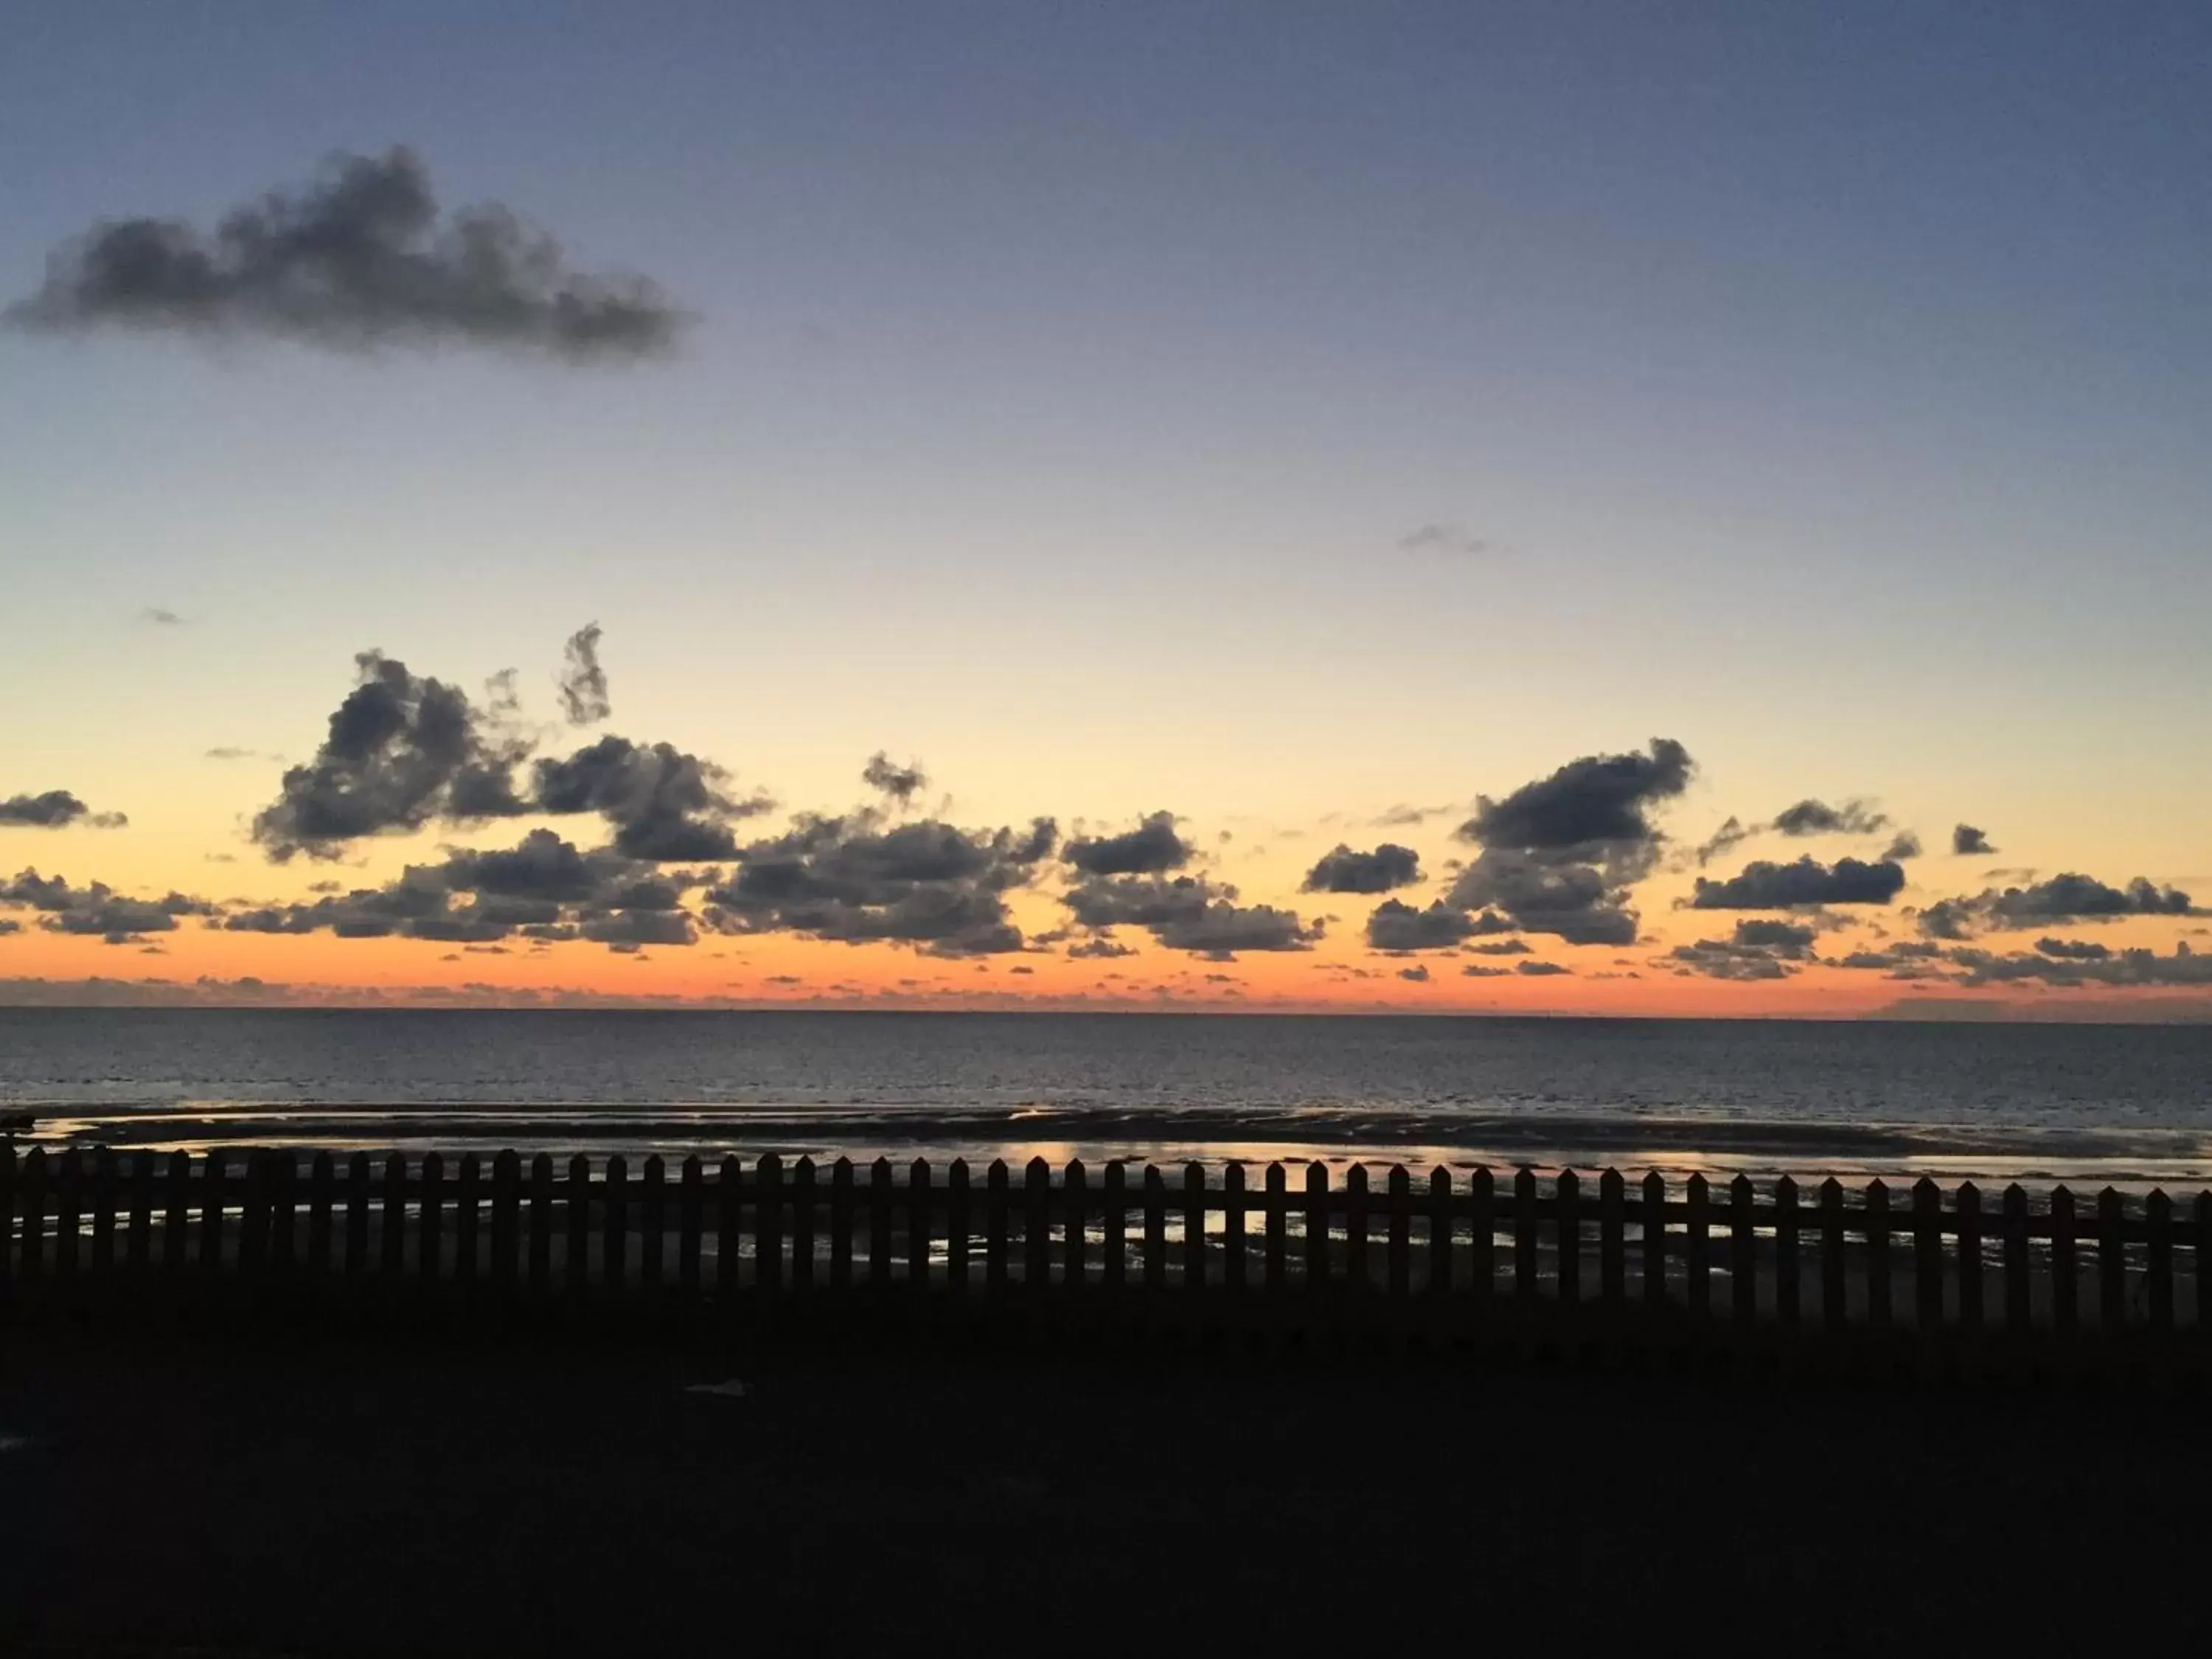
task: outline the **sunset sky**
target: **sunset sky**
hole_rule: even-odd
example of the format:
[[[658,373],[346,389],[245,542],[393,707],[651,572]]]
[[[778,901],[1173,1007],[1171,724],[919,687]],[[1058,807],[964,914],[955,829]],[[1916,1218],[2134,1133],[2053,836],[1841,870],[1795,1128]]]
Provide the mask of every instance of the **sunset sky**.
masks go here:
[[[1897,1010],[2212,1018],[2212,10],[2200,6],[966,5],[79,4],[26,9],[0,58],[0,1001],[687,1001],[1838,1015]]]

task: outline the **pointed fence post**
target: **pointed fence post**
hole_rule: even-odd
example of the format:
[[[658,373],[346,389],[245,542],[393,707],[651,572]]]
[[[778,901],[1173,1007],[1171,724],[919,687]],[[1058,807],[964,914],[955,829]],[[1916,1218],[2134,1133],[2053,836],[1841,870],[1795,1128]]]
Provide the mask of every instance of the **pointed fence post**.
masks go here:
[[[114,1246],[116,1209],[118,1197],[116,1154],[105,1145],[95,1151],[91,1196],[93,1230],[91,1269],[94,1275],[104,1279],[112,1275],[114,1266]],[[4,1228],[4,1218],[0,1218],[0,1228]],[[4,1232],[0,1232],[0,1240],[4,1240]]]
[[[1166,1228],[1167,1197],[1164,1176],[1157,1166],[1147,1164],[1144,1176],[1144,1247],[1143,1274],[1146,1289],[1157,1291],[1165,1288],[1167,1271]]]
[[[627,1158],[617,1152],[607,1158],[604,1172],[600,1233],[603,1289],[611,1295],[620,1295],[627,1279],[628,1182]]]
[[[441,1274],[442,1251],[441,1228],[443,1159],[441,1154],[432,1150],[422,1161],[417,1238],[417,1269],[426,1292],[434,1286]]]
[[[802,1155],[794,1164],[793,1173],[790,1279],[794,1288],[803,1291],[812,1287],[816,1276],[817,1230],[817,1168],[811,1156]]]
[[[832,1165],[829,1214],[830,1254],[830,1282],[833,1289],[849,1290],[853,1282],[854,1169],[849,1158],[841,1156]],[[994,1184],[1003,1194],[1004,1174],[1003,1164],[994,1164]]]
[[[1741,1174],[1730,1182],[1730,1241],[1731,1306],[1733,1320],[1740,1328],[1753,1325],[1757,1319],[1758,1265],[1755,1221],[1755,1188],[1748,1176]]]
[[[2052,1190],[2049,1203],[2049,1224],[2051,1235],[2051,1312],[2053,1328],[2063,1334],[2072,1335],[2078,1328],[2078,1272],[2075,1200],[2069,1188],[2062,1185]]]
[[[1710,1185],[1702,1174],[1692,1174],[1687,1183],[1686,1223],[1686,1281],[1687,1305],[1692,1316],[1703,1321],[1711,1316],[1710,1208]]]
[[[704,1165],[696,1152],[687,1155],[681,1167],[678,1192],[678,1283],[685,1299],[696,1299],[701,1295],[702,1285],[702,1241],[704,1227]]]
[[[2154,1188],[2146,1201],[2146,1295],[2149,1326],[2160,1335],[2170,1334],[2173,1326],[2172,1219],[2171,1201],[2162,1189]]]
[[[1266,1169],[1264,1182],[1267,1209],[1265,1225],[1264,1275],[1266,1286],[1271,1295],[1282,1293],[1287,1284],[1287,1237],[1288,1205],[1285,1172],[1280,1161],[1272,1161]]]
[[[908,1236],[906,1256],[908,1285],[919,1297],[927,1294],[931,1288],[931,1257],[933,1227],[933,1212],[935,1198],[931,1167],[927,1159],[917,1158],[909,1165],[906,1193],[907,1201]]]
[[[783,1251],[781,1237],[783,1209],[781,1158],[771,1151],[760,1157],[756,1164],[756,1194],[754,1208],[754,1279],[757,1286],[773,1296],[782,1285]]]
[[[955,1158],[949,1170],[947,1195],[947,1285],[956,1299],[965,1296],[969,1289],[971,1227],[970,1212],[970,1171],[965,1158]]]
[[[2100,1329],[2107,1334],[2121,1331],[2127,1322],[2126,1285],[2125,1221],[2121,1194],[2109,1185],[2101,1190],[2098,1201],[2099,1299]]]
[[[665,1231],[665,1166],[664,1158],[656,1153],[648,1155],[642,1167],[640,1206],[640,1278],[641,1285],[649,1295],[659,1291],[664,1279]]]
[[[1070,1160],[1063,1173],[1062,1237],[1063,1252],[1062,1285],[1070,1293],[1079,1290],[1086,1284],[1087,1172],[1080,1158]]]
[[[1868,1278],[1867,1310],[1869,1325],[1886,1331],[1892,1321],[1892,1279],[1890,1264],[1890,1211],[1887,1187],[1878,1178],[1869,1182],[1865,1195],[1866,1256]]]
[[[1353,1294],[1364,1294],[1370,1287],[1368,1261],[1369,1210],[1368,1177],[1364,1164],[1355,1161],[1347,1168],[1344,1185],[1346,1218],[1346,1283]]]
[[[19,1277],[27,1288],[41,1283],[45,1276],[46,1192],[48,1157],[45,1147],[34,1146],[24,1157],[17,1180],[18,1205],[21,1219],[21,1250]]]
[[[1539,1275],[1537,1215],[1537,1180],[1533,1170],[1524,1165],[1516,1170],[1514,1185],[1513,1212],[1515,1291],[1517,1300],[1532,1300],[1537,1292]]]
[[[1409,1176],[1402,1165],[1394,1164],[1386,1176],[1389,1212],[1386,1255],[1388,1292],[1394,1300],[1403,1300],[1410,1295],[1410,1256],[1411,1210]]]
[[[1778,1179],[1774,1188],[1775,1223],[1775,1274],[1774,1313],[1778,1323],[1784,1331],[1796,1331],[1801,1321],[1800,1216],[1798,1188],[1795,1181],[1786,1175]]]
[[[1572,1170],[1563,1170],[1555,1180],[1554,1191],[1557,1299],[1564,1309],[1574,1308],[1580,1300],[1581,1228],[1578,1177]]]
[[[1848,1321],[1847,1237],[1843,1189],[1838,1181],[1832,1176],[1824,1181],[1820,1188],[1822,1322],[1825,1329],[1832,1333],[1842,1331]]]
[[[720,1310],[725,1315],[733,1315],[739,1304],[743,1283],[743,1210],[744,1186],[742,1161],[733,1154],[726,1153],[719,1166],[715,1198],[716,1251],[715,1296]]]
[[[1943,1321],[1943,1256],[1940,1189],[1930,1177],[1923,1176],[1912,1188],[1912,1203],[1915,1266],[1915,1329],[1923,1334],[1941,1330]]]
[[[1983,1257],[1981,1201],[1978,1187],[1971,1181],[1961,1183],[1955,1196],[1958,1275],[1957,1311],[1960,1330],[1970,1335],[1979,1335],[1984,1326],[1984,1266]]]
[[[204,1277],[219,1276],[223,1265],[222,1237],[224,1223],[227,1155],[223,1148],[210,1148],[203,1158],[198,1265]]]
[[[501,1149],[493,1158],[489,1278],[495,1292],[502,1296],[512,1294],[518,1279],[520,1238],[520,1159],[514,1149]]]
[[[1308,1163],[1305,1178],[1305,1224],[1304,1253],[1305,1282],[1308,1291],[1319,1291],[1328,1283],[1328,1174],[1326,1165],[1317,1159]]]
[[[1205,1166],[1195,1161],[1187,1164],[1184,1172],[1184,1230],[1182,1286],[1188,1291],[1203,1291],[1206,1283],[1206,1187]]]
[[[479,1274],[479,1231],[482,1174],[479,1156],[472,1152],[464,1154],[458,1169],[454,1217],[454,1277],[462,1286],[472,1286]],[[280,1170],[280,1176],[291,1167],[289,1152]]]
[[[1450,1293],[1453,1279],[1454,1227],[1452,1178],[1448,1167],[1440,1164],[1431,1170],[1427,1237],[1428,1246],[1428,1289],[1432,1296],[1441,1297]]]
[[[1663,1177],[1656,1171],[1648,1173],[1643,1183],[1640,1217],[1643,1297],[1647,1309],[1657,1313],[1668,1304],[1667,1277],[1667,1186]]]
[[[2010,1334],[2025,1334],[2032,1325],[2031,1266],[2027,1199],[2025,1192],[2017,1182],[2008,1184],[2002,1195],[2003,1259],[2006,1331]]]
[[[189,1257],[189,1230],[193,1190],[191,1158],[188,1152],[179,1151],[170,1155],[167,1200],[164,1222],[164,1266],[168,1273],[181,1273]],[[365,1155],[359,1156],[359,1165],[363,1191],[367,1190],[368,1164]]]
[[[1626,1301],[1625,1183],[1617,1168],[1609,1167],[1601,1174],[1599,1191],[1600,1234],[1600,1298],[1607,1307],[1618,1310]]]
[[[887,1157],[879,1157],[871,1164],[868,1198],[868,1245],[867,1280],[871,1290],[880,1291],[890,1283],[894,1193],[892,1167]]]
[[[1232,1161],[1224,1167],[1223,1181],[1224,1226],[1223,1241],[1224,1285],[1231,1292],[1243,1292],[1247,1284],[1247,1257],[1245,1174],[1243,1164]]]
[[[1115,1158],[1104,1166],[1102,1204],[1103,1257],[1103,1281],[1108,1291],[1119,1291],[1124,1288],[1127,1276],[1127,1170],[1123,1160]]]
[[[1024,1289],[1030,1296],[1041,1295],[1050,1285],[1051,1170],[1045,1159],[1034,1156],[1026,1167],[1024,1188]]]
[[[587,1155],[577,1152],[569,1161],[564,1191],[566,1203],[565,1221],[564,1288],[570,1298],[581,1298],[588,1286],[590,1246],[591,1164]]]
[[[994,1298],[1005,1296],[1008,1288],[1009,1172],[1003,1159],[994,1159],[986,1172],[985,1218],[986,1284],[988,1293]]]
[[[407,1163],[404,1154],[394,1152],[386,1157],[383,1172],[379,1239],[379,1273],[386,1279],[397,1281],[404,1271],[406,1236],[406,1199]]]
[[[357,1152],[349,1158],[347,1164],[344,1276],[357,1283],[366,1279],[368,1268],[368,1240],[374,1196],[373,1162],[366,1152]],[[181,1230],[173,1236],[172,1261],[179,1259],[173,1250],[181,1245]]]
[[[55,1262],[57,1277],[73,1283],[77,1274],[83,1197],[82,1154],[80,1149],[71,1146],[62,1153],[56,1188],[57,1226]]]
[[[131,1212],[130,1233],[125,1249],[127,1270],[135,1279],[150,1271],[158,1161],[155,1154],[136,1149],[130,1154],[129,1182]],[[0,1184],[0,1229],[12,1224],[12,1194],[6,1186]],[[14,1155],[12,1147],[0,1150],[0,1182],[13,1182]],[[0,1231],[0,1279],[7,1276],[7,1239],[5,1231]]]
[[[540,1152],[532,1158],[528,1229],[527,1288],[534,1296],[550,1295],[551,1285],[551,1246],[554,1200],[554,1164],[550,1154]]]

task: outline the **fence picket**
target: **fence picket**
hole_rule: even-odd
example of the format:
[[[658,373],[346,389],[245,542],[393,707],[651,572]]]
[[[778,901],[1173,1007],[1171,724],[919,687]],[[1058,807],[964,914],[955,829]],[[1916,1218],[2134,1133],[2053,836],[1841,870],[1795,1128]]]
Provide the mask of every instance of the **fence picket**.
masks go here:
[[[298,1163],[296,1152],[289,1147],[273,1151],[269,1194],[269,1250],[271,1270],[281,1279],[289,1279],[295,1271],[297,1255],[297,1200]]]
[[[1370,1213],[1367,1170],[1364,1164],[1354,1161],[1346,1170],[1344,1185],[1346,1222],[1345,1277],[1347,1286],[1356,1294],[1364,1294],[1370,1287],[1368,1253]]]
[[[1539,1242],[1536,1213],[1537,1179],[1533,1169],[1524,1166],[1516,1170],[1514,1187],[1514,1261],[1516,1296],[1522,1300],[1532,1299],[1537,1292],[1539,1279]]]
[[[1307,1165],[1305,1179],[1305,1284],[1310,1291],[1321,1291],[1328,1282],[1328,1172],[1325,1164],[1316,1159]]]
[[[21,1228],[20,1279],[28,1287],[44,1280],[47,1154],[44,1147],[33,1146],[22,1160],[17,1183],[18,1204]]]
[[[442,1156],[433,1150],[422,1160],[417,1240],[417,1271],[426,1290],[432,1286],[441,1275],[442,1251]]]
[[[2146,1201],[2146,1292],[2148,1324],[2161,1334],[2171,1332],[2173,1323],[2172,1227],[2171,1201],[2162,1189],[2154,1189]]]
[[[540,1152],[533,1157],[531,1167],[527,1281],[528,1288],[534,1295],[550,1295],[551,1285],[551,1242],[553,1227],[554,1167],[550,1155]]]
[[[1191,1161],[1184,1167],[1184,1213],[1182,1287],[1187,1291],[1203,1290],[1207,1279],[1206,1216],[1206,1172],[1201,1164]]]
[[[970,1173],[966,1159],[955,1159],[948,1172],[947,1218],[947,1285],[956,1297],[963,1296],[969,1289],[970,1245]],[[1109,1166],[1109,1188],[1116,1184],[1112,1176],[1119,1166]]]
[[[1892,1285],[1890,1264],[1890,1212],[1887,1187],[1878,1178],[1869,1183],[1865,1195],[1865,1217],[1868,1287],[1868,1322],[1876,1328],[1887,1329],[1892,1319]]]
[[[1496,1278],[1494,1194],[1494,1178],[1488,1168],[1479,1166],[1471,1173],[1469,1197],[1471,1251],[1469,1288],[1479,1314],[1487,1309],[1494,1295]]]
[[[1961,1332],[1977,1336],[1984,1328],[1984,1271],[1982,1243],[1982,1216],[1979,1189],[1971,1180],[1960,1185],[1954,1199],[1957,1234],[1957,1323]]]
[[[1452,1287],[1454,1262],[1453,1182],[1449,1168],[1439,1164],[1432,1170],[1430,1182],[1430,1205],[1427,1227],[1429,1290],[1434,1297],[1448,1296]]]
[[[95,1276],[104,1279],[112,1275],[114,1266],[114,1230],[117,1194],[117,1159],[112,1149],[104,1146],[95,1152],[91,1196],[93,1233],[90,1267]]]
[[[1082,1161],[1075,1158],[1066,1165],[1063,1177],[1062,1236],[1063,1251],[1062,1285],[1071,1290],[1079,1289],[1088,1281],[1085,1258],[1087,1200],[1087,1174]]]
[[[1842,1186],[1834,1177],[1828,1177],[1820,1188],[1822,1322],[1825,1328],[1832,1333],[1843,1329],[1848,1319],[1847,1276],[1847,1237]]]
[[[926,1159],[916,1158],[910,1166],[908,1185],[908,1273],[909,1281],[917,1292],[927,1292],[930,1285],[930,1262],[933,1195],[934,1191],[930,1166]]]
[[[519,1268],[520,1168],[519,1154],[512,1149],[502,1149],[493,1157],[493,1188],[489,1276],[495,1291],[504,1295],[514,1288]]]
[[[8,1285],[15,1276],[14,1254],[16,1247],[19,1179],[17,1155],[12,1139],[0,1140],[0,1287]]]
[[[171,1155],[167,1208],[164,1223],[164,1267],[170,1273],[182,1273],[188,1259],[190,1219],[193,1191],[191,1154],[179,1151]],[[368,1166],[365,1153],[358,1160],[364,1172]]]
[[[1581,1221],[1579,1202],[1579,1179],[1571,1169],[1563,1170],[1554,1181],[1556,1296],[1562,1308],[1571,1309],[1580,1302]]]
[[[1734,1320],[1741,1327],[1756,1322],[1758,1278],[1756,1236],[1753,1210],[1755,1190],[1749,1176],[1739,1174],[1730,1184],[1731,1211],[1730,1239],[1731,1309]]]
[[[888,1158],[878,1157],[871,1164],[868,1194],[868,1235],[867,1279],[870,1287],[879,1290],[890,1283],[891,1276],[893,1187],[893,1170]]]
[[[779,1290],[782,1282],[783,1255],[781,1236],[783,1206],[781,1158],[771,1151],[757,1159],[755,1169],[754,1238],[754,1282],[757,1287],[769,1293]]]
[[[222,1237],[225,1215],[224,1183],[228,1158],[224,1148],[210,1148],[203,1158],[198,1264],[204,1276],[213,1277],[220,1273],[223,1264]]]
[[[716,1251],[715,1297],[724,1313],[733,1315],[740,1304],[743,1285],[743,1163],[733,1154],[725,1154],[719,1167],[716,1195]]]
[[[2075,1216],[2073,1195],[2067,1187],[2061,1185],[2051,1194],[2049,1223],[2051,1231],[2051,1322],[2055,1330],[2070,1336],[2078,1328],[2078,1269],[2075,1244]]]
[[[2008,1334],[2021,1334],[2031,1328],[2032,1316],[2028,1210],[2027,1194],[2016,1182],[2007,1186],[2002,1196],[2003,1241],[2003,1265],[2005,1285],[2005,1327]]]
[[[1943,1314],[1943,1244],[1942,1231],[1941,1191],[1931,1178],[1923,1176],[1912,1188],[1916,1330],[1925,1332],[1941,1329]]]
[[[1667,1188],[1663,1177],[1656,1171],[1648,1173],[1642,1185],[1641,1231],[1642,1288],[1646,1307],[1655,1312],[1664,1308],[1668,1302],[1666,1258],[1667,1227],[1665,1211]]]
[[[310,1167],[307,1267],[309,1276],[319,1283],[329,1279],[332,1255],[332,1214],[335,1190],[335,1164],[331,1152],[319,1150]],[[134,1237],[137,1230],[137,1219],[134,1213]]]
[[[2109,1185],[2102,1189],[2098,1198],[2099,1322],[2100,1331],[2114,1334],[2124,1328],[2127,1322],[2125,1278],[2124,1220],[2121,1194]]]
[[[1103,1279],[1107,1289],[1119,1291],[1124,1287],[1126,1274],[1126,1230],[1127,1171],[1123,1162],[1118,1158],[1108,1163],[1103,1172]]]
[[[1617,1168],[1609,1167],[1601,1174],[1599,1191],[1600,1275],[1600,1297],[1607,1306],[1618,1309],[1626,1299],[1625,1231],[1625,1182]]]
[[[832,1165],[830,1212],[831,1255],[830,1284],[838,1290],[850,1289],[853,1279],[853,1236],[854,1221],[854,1169],[849,1158],[842,1157]]]
[[[1701,1174],[1693,1174],[1687,1182],[1686,1229],[1686,1282],[1687,1304],[1692,1316],[1701,1320],[1711,1316],[1711,1300],[1709,1231],[1710,1224],[1709,1184]]]
[[[1224,1225],[1223,1231],[1223,1284],[1231,1291],[1243,1291],[1247,1283],[1247,1258],[1245,1181],[1243,1164],[1232,1161],[1224,1168],[1223,1182]]]
[[[149,1272],[151,1263],[157,1164],[155,1154],[139,1149],[131,1153],[129,1177],[131,1212],[130,1234],[126,1246],[127,1271],[135,1278]],[[13,1152],[10,1147],[0,1161],[0,1175],[12,1177]],[[0,1195],[0,1225],[9,1224],[11,1212],[7,1199]],[[5,1235],[0,1235],[0,1277],[5,1276],[7,1251]]]
[[[390,1153],[384,1164],[380,1236],[380,1273],[384,1278],[395,1280],[402,1274],[406,1234],[405,1219],[406,1160],[402,1153]]]
[[[1009,1287],[1009,1172],[1004,1159],[994,1159],[986,1172],[984,1225],[987,1294],[994,1299],[1006,1296]]]
[[[649,1292],[657,1291],[664,1281],[665,1231],[665,1166],[664,1158],[658,1153],[648,1155],[642,1167],[639,1209],[641,1228],[639,1257],[640,1283]]]
[[[1793,1332],[1800,1324],[1801,1309],[1799,1194],[1796,1181],[1785,1175],[1778,1179],[1775,1186],[1774,1314],[1778,1326]]]
[[[1144,1283],[1147,1291],[1162,1291],[1167,1283],[1167,1249],[1166,1230],[1167,1197],[1164,1176],[1156,1165],[1147,1164],[1144,1179]]]
[[[1389,1295],[1396,1299],[1408,1295],[1410,1282],[1410,1235],[1411,1211],[1409,1176],[1402,1165],[1393,1164],[1386,1176],[1387,1217],[1386,1270]]]
[[[576,1153],[569,1160],[563,1194],[566,1205],[565,1223],[564,1290],[571,1298],[580,1297],[587,1290],[590,1252],[590,1161],[586,1154]]]
[[[688,1154],[681,1168],[678,1194],[678,1283],[685,1298],[696,1298],[701,1294],[702,1277],[702,1261],[704,1214],[703,1162],[696,1153]]]
[[[811,1156],[802,1155],[796,1160],[793,1170],[791,1208],[792,1218],[789,1275],[793,1289],[804,1291],[812,1288],[816,1276],[817,1235],[817,1167]]]
[[[83,1202],[83,1173],[82,1149],[70,1146],[61,1156],[56,1188],[56,1228],[55,1267],[57,1278],[74,1282],[79,1267],[80,1235]]]
[[[603,1288],[612,1293],[621,1291],[627,1280],[628,1165],[626,1156],[617,1152],[607,1158],[602,1182],[600,1256]]]

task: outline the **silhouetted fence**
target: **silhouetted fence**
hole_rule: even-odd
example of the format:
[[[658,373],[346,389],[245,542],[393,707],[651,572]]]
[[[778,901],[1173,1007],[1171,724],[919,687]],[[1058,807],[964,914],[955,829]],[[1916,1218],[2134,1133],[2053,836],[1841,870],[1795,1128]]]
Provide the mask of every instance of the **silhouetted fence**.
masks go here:
[[[1135,1304],[1261,1317],[1316,1309],[1407,1314],[1460,1328],[1489,1321],[1662,1322],[1673,1331],[2116,1334],[2212,1344],[2212,1296],[2203,1295],[2212,1193],[2199,1193],[2183,1212],[2161,1191],[2134,1201],[2107,1188],[2086,1205],[2061,1186],[2037,1202],[2012,1185],[1987,1206],[1975,1185],[1802,1188],[1786,1177],[1766,1186],[1579,1176],[1388,1170],[1376,1188],[1358,1164],[1334,1185],[1327,1166],[1267,1164],[1252,1186],[1243,1164],[1184,1167],[947,1165],[684,1159],[530,1159],[250,1152],[153,1153],[0,1149],[0,1292],[16,1304],[91,1296],[103,1287],[294,1286],[305,1294],[352,1286],[538,1301],[637,1300],[738,1308],[844,1296],[1073,1310]]]

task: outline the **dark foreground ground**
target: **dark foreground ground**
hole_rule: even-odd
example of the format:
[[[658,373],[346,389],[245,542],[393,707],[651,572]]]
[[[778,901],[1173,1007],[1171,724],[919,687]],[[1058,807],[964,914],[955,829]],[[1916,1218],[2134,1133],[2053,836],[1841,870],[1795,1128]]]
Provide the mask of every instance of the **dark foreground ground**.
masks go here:
[[[1939,1630],[2183,1639],[2212,1626],[2212,1401],[2188,1395],[1808,1382],[1434,1359],[1200,1358],[1188,1354],[770,1348],[714,1354],[400,1340],[120,1340],[92,1334],[0,1333],[0,1651],[477,1654],[845,1651],[866,1638],[912,1650],[1183,1652],[1212,1633],[1297,1638],[1358,1625],[1382,1651],[1431,1629],[1452,1650],[1584,1652],[1630,1631],[1645,1648],[1894,1649]],[[744,1398],[688,1395],[684,1385],[737,1376]]]

